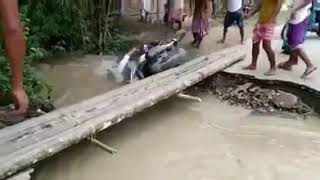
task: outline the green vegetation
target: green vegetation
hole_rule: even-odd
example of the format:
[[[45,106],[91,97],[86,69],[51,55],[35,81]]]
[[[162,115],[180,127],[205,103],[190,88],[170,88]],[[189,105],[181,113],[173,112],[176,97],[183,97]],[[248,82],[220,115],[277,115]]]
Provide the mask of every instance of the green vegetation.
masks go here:
[[[40,101],[46,101],[50,100],[50,95],[51,89],[34,71],[31,64],[51,55],[72,51],[80,50],[85,53],[108,53],[126,51],[132,44],[124,40],[122,34],[120,25],[116,23],[115,18],[117,18],[117,0],[79,0],[75,1],[67,0],[56,0],[52,1],[42,0],[19,0],[20,9],[20,13],[24,27],[25,36],[27,47],[27,54],[24,72],[24,83],[32,104],[36,104]],[[11,90],[10,81],[11,72],[8,63],[5,59],[5,54],[3,48],[3,42],[0,42],[0,106],[9,104],[10,90]]]

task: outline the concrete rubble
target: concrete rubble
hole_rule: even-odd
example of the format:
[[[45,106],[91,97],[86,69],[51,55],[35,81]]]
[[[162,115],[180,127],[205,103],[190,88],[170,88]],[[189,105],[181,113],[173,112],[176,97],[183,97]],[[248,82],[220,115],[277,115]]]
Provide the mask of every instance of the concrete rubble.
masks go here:
[[[216,95],[220,100],[228,102],[232,105],[239,105],[244,107],[248,109],[253,109],[263,113],[266,112],[274,112],[278,111],[295,113],[300,114],[307,114],[312,112],[312,109],[303,103],[299,97],[291,93],[286,92],[279,90],[270,88],[263,88],[251,82],[246,82],[241,80],[241,77],[236,78],[232,77],[233,78],[228,77],[218,74],[208,81],[212,83],[210,84],[207,82],[199,86],[205,86],[205,88],[209,88],[212,94]]]

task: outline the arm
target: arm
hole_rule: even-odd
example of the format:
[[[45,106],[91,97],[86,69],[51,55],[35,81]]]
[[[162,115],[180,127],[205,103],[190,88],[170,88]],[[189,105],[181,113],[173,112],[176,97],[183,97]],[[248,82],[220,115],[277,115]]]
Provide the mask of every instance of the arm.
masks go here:
[[[258,12],[261,10],[261,3],[259,3],[257,8],[255,9],[254,10],[250,15],[250,13],[247,15],[253,16]],[[252,2],[254,1],[250,0],[250,4],[254,3]]]
[[[294,12],[298,11],[309,5],[311,2],[312,4],[312,0],[305,0],[303,4],[295,8],[293,11]]]
[[[201,8],[203,8],[201,12],[202,16],[202,18],[210,18],[211,13],[210,15],[210,9],[212,6],[210,3],[211,0],[206,0],[206,4]]]
[[[296,19],[296,15],[297,11],[298,11],[304,8],[310,4],[311,2],[312,4],[312,0],[305,0],[304,3],[294,9],[293,10],[291,15],[291,19]]]
[[[10,62],[12,70],[12,83],[13,95],[16,109],[18,113],[25,113],[27,108],[28,103],[28,99],[23,88],[23,68],[25,53],[25,43],[22,25],[21,26],[20,19],[18,9],[18,0],[0,0],[0,13],[4,35],[7,56]]]

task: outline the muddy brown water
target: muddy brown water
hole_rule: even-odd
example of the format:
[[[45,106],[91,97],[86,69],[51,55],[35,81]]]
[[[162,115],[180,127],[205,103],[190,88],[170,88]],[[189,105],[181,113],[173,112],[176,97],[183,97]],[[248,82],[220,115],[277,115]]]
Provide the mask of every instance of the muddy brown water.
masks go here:
[[[320,163],[320,123],[319,118],[313,117],[303,120],[296,117],[282,115],[264,116],[254,114],[240,107],[233,107],[221,102],[211,95],[207,94],[198,94],[205,100],[201,103],[173,98],[158,105],[102,133],[98,137],[101,141],[117,149],[118,153],[114,155],[109,154],[91,144],[84,142],[71,148],[55,157],[39,165],[35,176],[35,180],[86,180],[90,179],[94,180],[109,179],[120,180],[135,179],[140,180],[171,179],[192,180],[196,179],[205,180],[281,180],[285,179],[296,180],[306,179],[311,180],[318,180]]]
[[[87,142],[83,142],[70,148],[56,156],[41,163],[36,167],[35,180],[99,180],[103,179],[124,180],[151,180],[161,179],[188,180],[275,180],[279,179],[302,180],[300,179],[317,180],[320,176],[320,117],[309,117],[303,120],[298,116],[283,114],[260,115],[240,107],[234,107],[220,101],[212,95],[199,92],[199,96],[203,99],[202,103],[173,98],[163,102],[117,125],[98,135],[98,139],[118,150],[117,155],[111,155]],[[105,77],[105,68],[113,57],[86,56],[69,60],[61,59],[52,63],[44,63],[39,66],[41,73],[55,88],[54,98],[58,107],[63,107],[114,89],[119,86]]]
[[[71,56],[51,59],[44,61],[36,67],[42,76],[53,88],[53,93],[54,105],[59,108],[71,105],[87,99],[97,95],[110,91],[120,86],[115,81],[109,80],[106,75],[107,69],[113,61],[117,58],[113,56],[110,56],[84,55],[86,56],[70,57]]]

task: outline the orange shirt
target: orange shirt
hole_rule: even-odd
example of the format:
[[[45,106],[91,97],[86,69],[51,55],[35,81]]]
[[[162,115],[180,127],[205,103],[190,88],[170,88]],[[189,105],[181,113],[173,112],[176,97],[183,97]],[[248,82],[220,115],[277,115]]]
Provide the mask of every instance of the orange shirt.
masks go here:
[[[270,23],[272,17],[275,10],[276,10],[278,1],[282,1],[280,0],[262,0],[261,5],[260,15],[259,20],[258,22],[263,24],[266,23]]]

